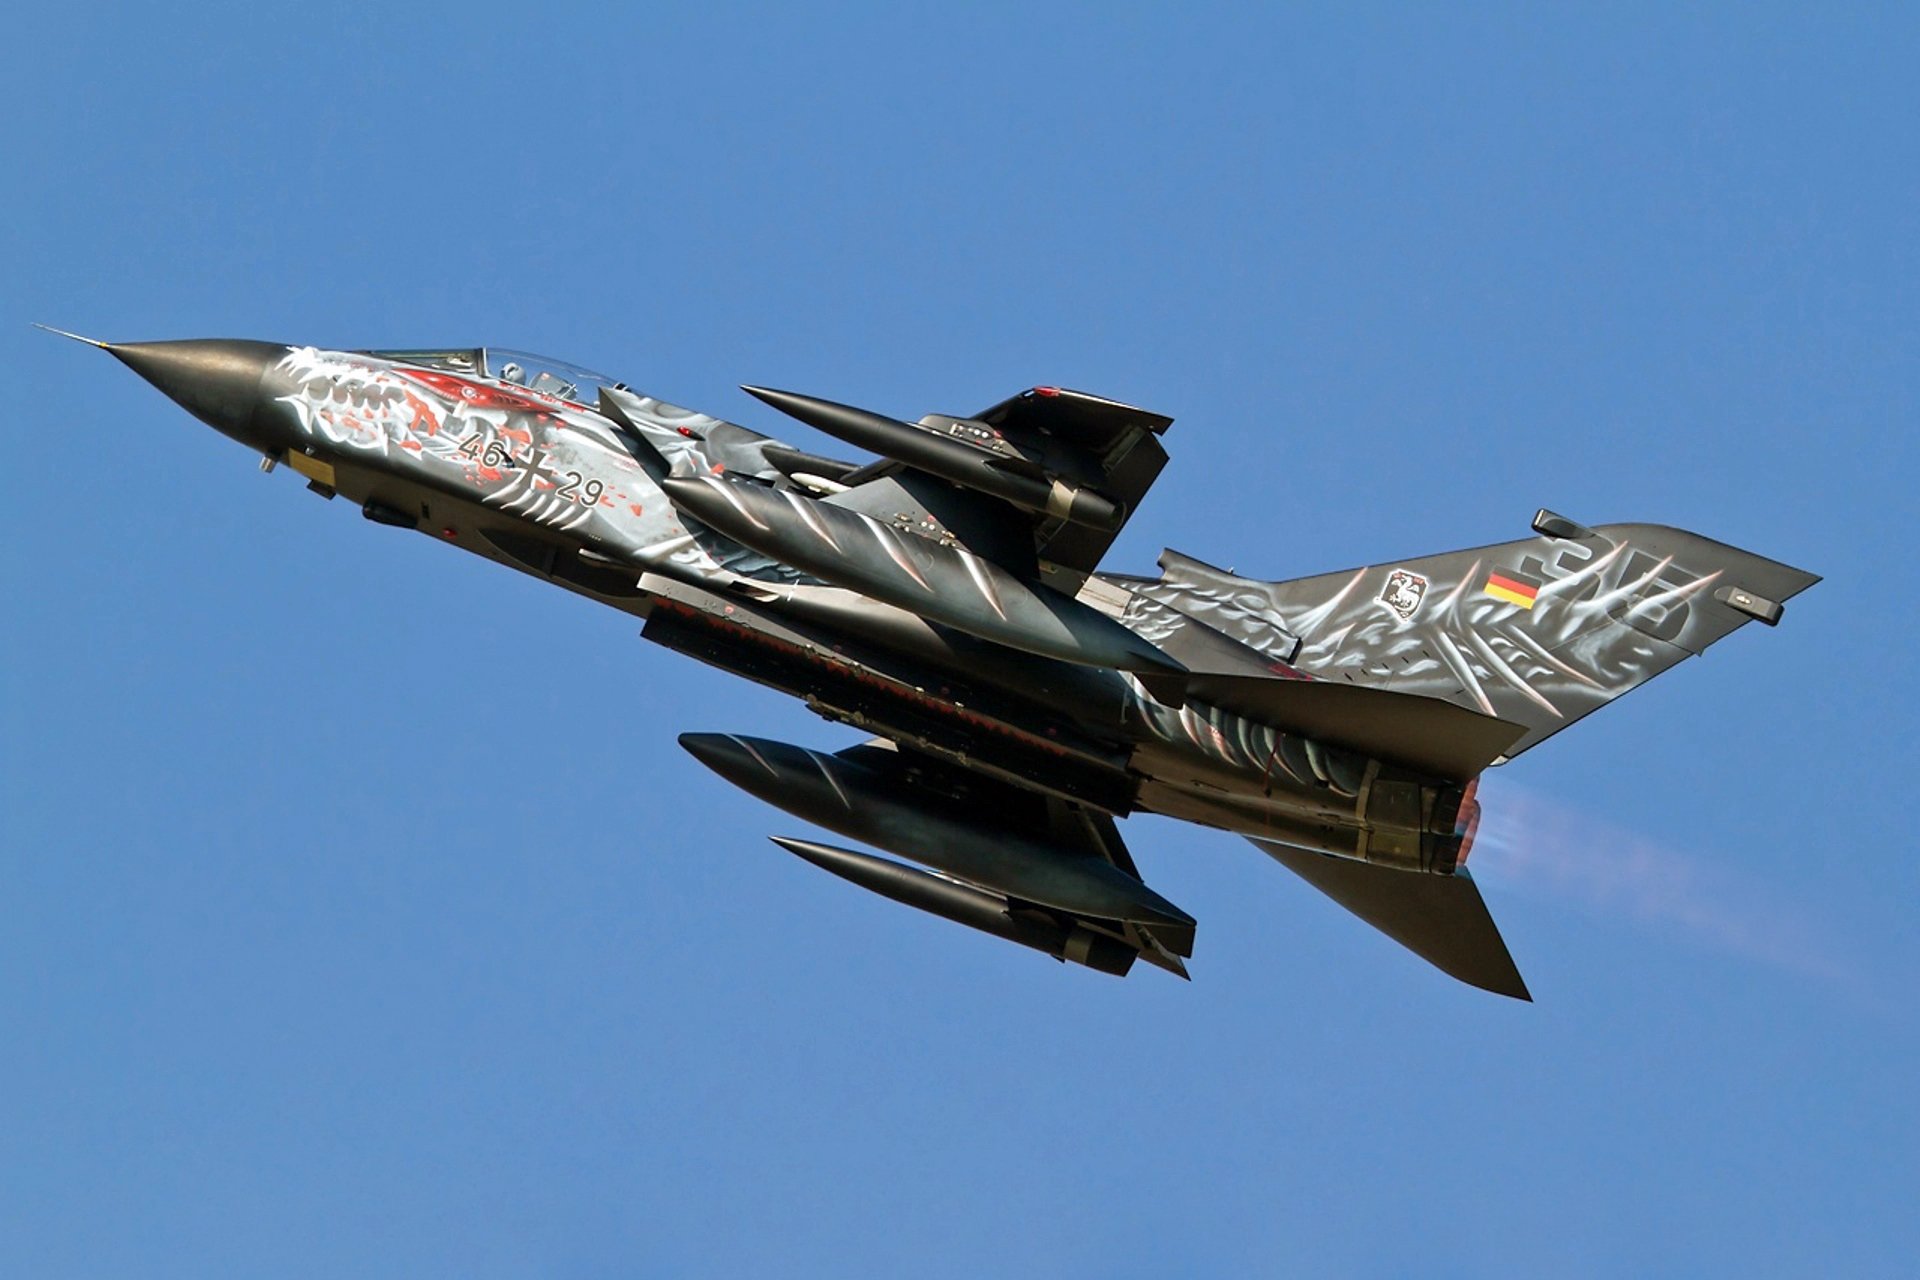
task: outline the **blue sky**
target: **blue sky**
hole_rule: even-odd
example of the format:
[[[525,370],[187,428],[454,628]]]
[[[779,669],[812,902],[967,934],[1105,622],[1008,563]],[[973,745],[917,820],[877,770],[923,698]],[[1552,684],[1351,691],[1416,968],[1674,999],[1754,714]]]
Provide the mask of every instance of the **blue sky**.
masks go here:
[[[477,5],[374,11],[40,5],[12,15],[2,51],[0,358],[16,403],[5,495],[4,807],[0,813],[0,1271],[20,1275],[1407,1274],[1906,1274],[1920,1245],[1912,719],[1920,178],[1920,26],[1910,8],[948,7],[689,7],[679,12]],[[799,824],[732,791],[674,745],[682,730],[735,730],[836,747],[852,739],[790,703],[646,645],[631,619],[326,505],[189,419],[105,357],[28,329],[34,319],[121,339],[235,335],[353,347],[487,342],[548,351],[765,431],[787,428],[736,384],[786,386],[903,415],[974,411],[1037,381],[1081,387],[1173,414],[1173,463],[1108,564],[1145,572],[1162,546],[1280,578],[1518,536],[1532,510],[1679,524],[1828,575],[1772,632],[1754,627],[1489,778],[1480,878],[1539,1002],[1525,1007],[1450,983],[1345,916],[1237,839],[1145,817],[1126,830],[1147,877],[1201,920],[1194,982],[1088,974],[865,896],[767,845]]]

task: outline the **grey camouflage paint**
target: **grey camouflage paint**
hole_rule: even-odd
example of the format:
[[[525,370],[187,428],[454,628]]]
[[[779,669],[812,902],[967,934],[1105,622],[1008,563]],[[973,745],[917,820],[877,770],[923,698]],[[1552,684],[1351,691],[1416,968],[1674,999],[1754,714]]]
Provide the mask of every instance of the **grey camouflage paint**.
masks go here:
[[[299,429],[320,446],[374,460],[426,484],[462,495],[544,528],[573,535],[604,553],[640,565],[664,561],[698,577],[735,574],[773,581],[798,581],[800,576],[757,553],[699,528],[690,529],[606,420],[589,407],[520,387],[506,388],[488,379],[421,369],[368,354],[292,348],[272,375],[288,387],[274,399],[291,410]],[[719,419],[648,397],[633,397],[635,424],[678,473],[699,474],[723,467],[770,480],[777,474],[760,451],[768,439]]]
[[[1121,579],[1138,596],[1198,619],[1301,674],[1444,699],[1530,728],[1509,753],[1516,754],[1725,636],[1752,618],[1725,598],[1735,590],[1782,602],[1818,578],[1681,530],[1649,525],[1614,525],[1595,529],[1578,539],[1537,538],[1289,581],[1247,580],[1170,551],[1159,580]],[[1538,585],[1531,607],[1489,591],[1494,573]],[[1127,619],[1151,639],[1179,623],[1143,603]]]
[[[1467,875],[1408,876],[1396,868],[1453,874],[1471,842],[1478,809],[1464,765],[1437,778],[1263,724],[1258,715],[1363,746],[1365,707],[1389,708],[1372,753],[1408,752],[1411,705],[1331,689],[1340,718],[1276,710],[1274,679],[1336,681],[1445,700],[1527,729],[1508,754],[1522,750],[1758,617],[1769,620],[1815,576],[1673,528],[1540,523],[1558,534],[1284,582],[1249,581],[1169,551],[1157,580],[1089,573],[1108,544],[1051,511],[1037,524],[972,497],[968,541],[945,530],[941,491],[863,479],[844,501],[806,497],[768,456],[769,437],[620,387],[602,414],[571,382],[489,378],[473,353],[360,353],[216,341],[101,345],[212,426],[300,470],[323,494],[352,496],[374,520],[411,527],[444,510],[446,538],[644,615],[694,586],[721,618],[747,598],[770,610],[757,633],[762,655],[677,633],[684,652],[797,695],[830,717],[840,709],[816,696],[826,687],[882,733],[924,754],[902,756],[983,773],[1074,816],[1084,830],[1075,847],[1138,880],[1109,817],[1137,805],[1264,838],[1264,846],[1342,853],[1328,865],[1390,864],[1360,879],[1274,854],[1339,902],[1457,977],[1512,996],[1527,993]],[[1166,460],[1156,438],[1170,420],[1084,394],[1040,387],[986,411],[981,420],[1104,457],[1103,483],[1131,510]],[[841,553],[840,525],[862,533],[926,594],[941,543],[940,610],[902,588],[903,608],[833,586],[731,539],[674,504],[711,490],[764,533],[775,519]],[[1068,615],[1078,610],[1167,664],[1137,678],[1106,654],[1069,681],[998,646],[1033,641],[1031,627],[980,649],[949,645],[929,624],[941,617],[976,636],[1019,623],[1008,592],[1033,590],[1034,551]],[[1074,761],[1090,791],[1051,788],[1044,776],[998,770],[989,755],[996,735]],[[1081,920],[1122,946],[1185,973],[1151,935]],[[1469,751],[1484,728],[1508,743],[1513,729],[1473,718],[1434,732]],[[1184,675],[1248,715],[1173,695]],[[1408,911],[1445,911],[1431,936],[1406,928]],[[1446,904],[1403,888],[1427,881],[1451,883]],[[953,720],[957,734],[927,735],[928,716]],[[931,660],[926,687],[895,675]],[[814,638],[781,626],[811,618]],[[884,506],[865,513],[854,493]]]

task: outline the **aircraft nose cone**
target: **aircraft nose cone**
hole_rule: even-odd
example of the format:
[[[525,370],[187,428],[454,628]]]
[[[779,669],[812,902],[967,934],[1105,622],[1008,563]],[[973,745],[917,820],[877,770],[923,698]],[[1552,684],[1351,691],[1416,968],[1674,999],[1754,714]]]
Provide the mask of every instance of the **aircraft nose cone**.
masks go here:
[[[733,735],[710,733],[686,733],[679,736],[679,744],[704,765],[736,783],[762,769],[769,775],[776,771],[747,744]]]
[[[738,747],[725,735],[709,733],[690,733],[679,734],[678,741],[680,745],[702,763],[711,768],[718,769],[727,764],[731,764],[740,753]]]
[[[254,443],[256,413],[262,401],[260,391],[265,374],[287,351],[283,345],[236,339],[207,339],[154,342],[105,344],[108,351],[161,392],[212,427],[244,443]]]

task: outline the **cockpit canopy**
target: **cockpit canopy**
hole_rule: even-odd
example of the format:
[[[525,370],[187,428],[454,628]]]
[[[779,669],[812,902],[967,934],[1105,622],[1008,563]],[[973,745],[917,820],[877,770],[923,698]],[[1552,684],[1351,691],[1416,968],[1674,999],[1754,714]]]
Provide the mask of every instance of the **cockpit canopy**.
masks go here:
[[[591,405],[597,401],[600,386],[621,388],[625,385],[608,376],[560,360],[511,349],[486,347],[482,348],[368,351],[369,355],[469,377],[490,378],[572,402]]]
[[[619,387],[623,385],[611,377],[562,361],[529,353],[500,348],[482,348],[481,355],[487,376],[571,401],[590,404],[597,401],[599,388],[603,386]]]

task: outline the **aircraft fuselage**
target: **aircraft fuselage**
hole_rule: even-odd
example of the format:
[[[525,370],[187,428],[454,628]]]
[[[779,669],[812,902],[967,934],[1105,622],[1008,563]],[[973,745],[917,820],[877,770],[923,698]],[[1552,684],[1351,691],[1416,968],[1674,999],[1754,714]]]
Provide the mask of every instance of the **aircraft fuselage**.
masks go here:
[[[649,620],[647,637],[806,700],[815,710],[947,758],[1122,815],[1140,807],[1232,830],[1351,853],[1371,835],[1377,852],[1397,842],[1417,865],[1439,843],[1460,851],[1461,789],[1432,779],[1399,779],[1417,798],[1387,827],[1366,820],[1368,792],[1382,788],[1378,763],[1192,700],[1169,706],[1126,672],[1060,661],[986,642],[817,580],[688,522],[634,453],[636,430],[682,474],[738,474],[789,483],[764,452],[771,439],[701,413],[626,392],[621,423],[592,403],[600,390],[551,378],[546,387],[502,380],[465,352],[420,353],[412,359],[303,347],[217,342],[120,345],[115,353],[218,429],[306,477],[316,493],[357,503],[371,520],[412,529]],[[1095,574],[1080,594],[1123,623],[1128,592]],[[221,374],[196,381],[174,364],[193,363]]]

